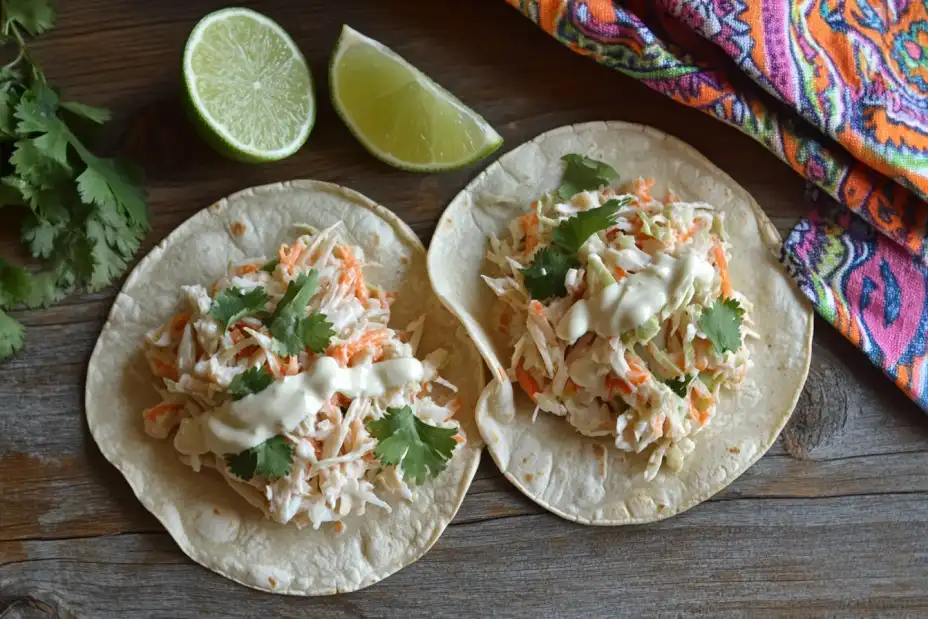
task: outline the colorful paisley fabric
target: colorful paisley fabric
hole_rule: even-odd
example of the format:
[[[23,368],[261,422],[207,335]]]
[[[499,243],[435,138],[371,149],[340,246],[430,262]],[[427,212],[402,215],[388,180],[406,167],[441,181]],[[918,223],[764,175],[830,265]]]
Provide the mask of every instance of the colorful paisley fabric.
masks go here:
[[[821,315],[858,346],[922,407],[928,410],[925,369],[928,290],[928,202],[928,6],[915,0],[518,0],[506,0],[549,33],[575,51],[644,82],[647,86],[740,129],[761,143],[837,202],[825,213],[820,209],[799,223],[783,244],[783,260]]]

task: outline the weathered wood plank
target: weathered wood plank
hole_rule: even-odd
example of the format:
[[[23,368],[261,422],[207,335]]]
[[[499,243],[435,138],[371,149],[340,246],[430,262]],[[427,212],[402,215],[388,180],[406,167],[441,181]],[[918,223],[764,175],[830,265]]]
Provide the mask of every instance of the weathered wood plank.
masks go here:
[[[82,409],[84,368],[117,287],[18,315],[29,328],[26,353],[4,364],[0,398],[0,617],[324,617],[598,617],[602,616],[733,617],[927,617],[928,425],[922,413],[850,345],[819,320],[811,376],[792,423],[772,451],[718,497],[679,517],[651,526],[611,529],[583,528],[552,517],[508,485],[487,457],[453,526],[423,560],[379,585],[355,595],[319,600],[281,598],[247,590],[191,564],[137,501],[118,472],[106,463],[88,436]],[[542,131],[565,123],[614,118],[655,125],[694,145],[753,193],[782,232],[807,210],[801,179],[764,149],[738,133],[605,68],[566,51],[500,0],[447,4],[405,0],[332,4],[270,0],[251,4],[284,24],[303,48],[315,73],[320,110],[308,147],[290,160],[269,166],[249,166],[225,162],[202,145],[181,113],[178,65],[187,32],[201,15],[226,3],[215,0],[84,0],[60,4],[59,27],[36,46],[49,76],[72,97],[116,109],[102,146],[130,154],[147,168],[153,229],[143,244],[148,249],[199,208],[246,186],[306,176],[349,185],[394,209],[426,240],[441,209],[478,169],[439,175],[416,175],[389,169],[365,153],[336,117],[327,99],[325,71],[341,23],[347,23],[391,46],[485,115],[507,139],[501,153]],[[15,235],[0,234],[0,254],[15,250]]]
[[[735,500],[720,502],[653,526],[614,529],[581,527],[544,514],[452,526],[426,558],[377,586],[350,596],[318,600],[296,600],[252,592],[206,572],[179,555],[167,535],[125,535],[73,540],[3,543],[2,554],[20,557],[0,569],[0,579],[7,597],[32,596],[61,611],[96,617],[230,617],[277,616],[362,617],[400,616],[409,617],[537,617],[666,616],[733,617],[749,616],[810,617],[917,616],[928,611],[928,593],[923,586],[928,570],[923,554],[906,549],[911,540],[928,533],[928,504],[917,496],[889,495],[863,509],[857,499]]]

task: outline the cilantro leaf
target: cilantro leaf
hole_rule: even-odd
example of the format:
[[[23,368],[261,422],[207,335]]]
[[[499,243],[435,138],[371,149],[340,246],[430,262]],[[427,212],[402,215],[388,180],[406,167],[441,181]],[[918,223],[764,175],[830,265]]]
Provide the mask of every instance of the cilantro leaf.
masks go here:
[[[264,288],[259,286],[245,293],[237,287],[225,288],[215,297],[210,307],[209,315],[221,323],[226,329],[246,316],[253,315],[266,310],[269,298]]]
[[[250,480],[256,475],[271,478],[280,478],[290,473],[293,457],[293,446],[282,436],[275,436],[258,445],[237,454],[230,454],[225,456],[226,463],[232,474],[246,481]]]
[[[29,34],[34,36],[49,30],[54,26],[55,12],[51,0],[2,0],[0,6],[3,16],[2,32],[8,36],[11,32],[11,27],[14,23],[23,29]]]
[[[383,418],[369,422],[367,426],[368,431],[379,441],[374,453],[383,465],[402,465],[404,477],[407,481],[414,479],[420,485],[428,477],[436,477],[446,466],[452,455],[457,443],[453,437],[458,431],[454,428],[441,428],[427,424],[414,415],[412,410],[408,405],[400,408],[388,408]]]
[[[608,228],[614,224],[614,217],[618,210],[630,202],[630,198],[626,197],[622,199],[610,199],[600,207],[580,212],[560,223],[553,233],[553,244],[567,253],[577,253],[589,237],[598,232]]]
[[[712,343],[716,352],[720,354],[729,351],[737,351],[741,345],[741,328],[744,311],[736,300],[730,298],[725,300],[717,299],[713,305],[703,310],[698,322],[699,328],[705,333]]]
[[[552,297],[562,297],[567,295],[565,280],[567,271],[580,265],[575,256],[566,254],[552,248],[546,248],[537,252],[531,266],[521,270],[525,285],[533,299],[546,299]]]
[[[0,306],[9,307],[24,303],[30,296],[32,285],[32,279],[29,273],[21,267],[11,265],[0,257]]]
[[[136,172],[121,161],[98,158],[86,151],[80,154],[88,166],[77,179],[78,189],[84,202],[88,204],[96,204],[102,207],[117,206],[125,212],[135,223],[147,222],[147,216],[144,190],[130,180]]]
[[[10,87],[14,82],[7,82],[0,87],[0,137],[7,138],[15,137],[15,121],[14,114],[22,93],[17,89]]]
[[[290,282],[284,295],[271,316],[266,323],[271,334],[279,343],[279,354],[288,355],[296,355],[305,348],[303,323],[306,318],[306,310],[318,284],[318,274],[314,269],[307,274],[301,274],[297,279]],[[315,327],[305,327],[311,332]]]
[[[577,154],[567,154],[560,159],[566,163],[561,185],[558,190],[560,197],[566,199],[582,191],[598,189],[618,177],[618,173],[608,164]]]
[[[20,323],[1,310],[0,311],[0,358],[7,358],[22,349],[24,341],[24,328]]]
[[[239,400],[249,395],[261,392],[269,386],[274,381],[273,376],[266,372],[263,366],[250,368],[241,374],[235,376],[228,386],[228,391],[234,400]]]
[[[72,282],[63,272],[63,268],[59,268],[44,271],[32,276],[31,294],[22,302],[29,308],[45,307],[64,298],[71,288]]]
[[[311,315],[301,320],[298,327],[301,341],[303,346],[308,348],[315,353],[323,353],[328,347],[331,339],[335,334],[332,323],[328,321],[326,315],[318,311],[314,311]]]
[[[669,379],[663,381],[675,394],[682,398],[686,398],[688,392],[688,388],[690,384],[696,376],[695,373],[691,375],[685,375],[679,378]]]

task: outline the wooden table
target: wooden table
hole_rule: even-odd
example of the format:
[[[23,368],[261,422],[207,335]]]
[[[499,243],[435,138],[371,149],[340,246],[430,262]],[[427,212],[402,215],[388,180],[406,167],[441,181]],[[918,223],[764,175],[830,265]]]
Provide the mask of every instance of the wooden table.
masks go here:
[[[0,397],[0,618],[54,617],[552,617],[659,616],[680,617],[928,617],[928,420],[910,401],[823,321],[817,322],[811,376],[789,427],[770,453],[720,495],[678,517],[655,525],[614,528],[581,527],[548,514],[510,487],[487,456],[458,516],[435,547],[420,562],[357,594],[319,599],[290,598],[251,591],[193,564],[135,498],[119,473],[104,460],[86,430],[82,402],[85,366],[116,289],[74,297],[51,309],[19,313],[28,330],[27,350],[2,366]],[[627,78],[567,51],[500,0],[449,3],[402,0],[341,3],[287,0],[248,3],[284,24],[304,50],[315,73],[320,110],[308,147],[292,159],[275,165],[249,166],[226,162],[201,145],[182,116],[179,102],[180,54],[188,32],[202,15],[224,4],[214,0],[76,0],[60,2],[59,27],[37,45],[37,55],[52,79],[76,99],[113,108],[117,115],[105,140],[137,159],[147,169],[153,229],[145,241],[146,250],[198,209],[242,187],[304,176],[348,185],[395,210],[427,241],[442,208],[478,169],[424,176],[393,170],[369,156],[336,117],[328,101],[326,66],[342,22],[386,43],[482,113],[506,138],[505,151],[544,130],[581,120],[620,119],[654,125],[693,144],[753,193],[782,231],[788,229],[805,210],[802,180],[752,140]]]

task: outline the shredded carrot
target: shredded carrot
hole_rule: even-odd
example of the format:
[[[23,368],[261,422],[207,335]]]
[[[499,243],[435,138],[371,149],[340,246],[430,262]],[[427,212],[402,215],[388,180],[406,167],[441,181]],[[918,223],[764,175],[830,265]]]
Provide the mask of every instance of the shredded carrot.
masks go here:
[[[284,376],[290,376],[298,374],[300,369],[299,366],[299,361],[298,357],[294,355],[295,356],[289,356],[285,358],[276,355],[276,359],[281,370],[281,374]]]
[[[544,308],[540,302],[534,299],[529,302],[529,309],[533,311],[536,315],[544,316]]]
[[[679,202],[680,199],[678,195],[669,188],[666,193],[665,203],[670,203]]]
[[[452,437],[457,443],[461,444],[465,444],[466,442],[466,438],[460,434],[456,434]]]
[[[291,246],[283,243],[279,249],[278,256],[280,265],[292,269],[301,255],[305,248],[302,242],[298,242]]]
[[[179,411],[183,409],[183,405],[179,403],[161,403],[145,410],[142,415],[148,420],[152,421],[166,414]]]
[[[728,266],[724,251],[719,242],[714,243],[713,250],[717,266],[718,266],[722,282],[722,297],[726,299],[732,295],[732,288],[728,272]]]
[[[696,407],[693,401],[692,392],[689,399],[689,417],[695,421],[699,420],[700,416],[700,411]]]
[[[605,385],[610,392],[617,390],[627,395],[628,394],[632,393],[633,389],[626,380],[617,376],[614,372],[610,372],[605,379]]]
[[[617,280],[620,280],[626,277],[628,274],[625,270],[618,266],[617,266],[615,267],[614,268],[615,276]]]
[[[533,211],[531,213],[524,215],[519,218],[520,225],[525,237],[525,254],[531,254],[538,245],[539,242],[537,230],[539,219],[537,212]]]
[[[326,353],[329,356],[334,357],[341,367],[347,367],[350,362],[354,357],[363,352],[370,351],[374,353],[372,356],[376,358],[383,354],[383,348],[382,341],[388,336],[389,330],[385,328],[370,331],[364,334],[355,342],[341,344],[330,346]]]
[[[343,263],[344,270],[341,275],[339,283],[347,283],[353,276],[354,282],[354,293],[357,298],[365,302],[369,299],[369,294],[360,265],[349,246],[338,244],[333,251],[334,255],[341,259]]]
[[[239,265],[233,272],[237,275],[245,275],[245,274],[257,272],[259,269],[258,265],[254,264]]]
[[[708,357],[710,342],[700,338],[694,340],[693,344],[695,356],[695,365],[697,370],[701,371],[707,369],[709,360]]]
[[[179,380],[179,373],[175,364],[171,363],[167,363],[158,359],[150,358],[150,365],[154,375],[157,377],[168,378],[175,381]]]
[[[237,360],[250,357],[256,353],[259,349],[259,346],[251,345],[253,346],[248,346],[238,351],[236,355]]]
[[[646,368],[641,365],[630,355],[626,354],[625,359],[628,364],[630,369],[626,377],[626,380],[633,385],[636,386],[643,384],[650,376],[650,374]]]
[[[643,178],[639,177],[634,182],[634,196],[641,202],[649,202],[653,201],[650,191],[654,184],[654,178]]]
[[[177,333],[184,330],[191,317],[191,312],[182,312],[175,315],[171,320],[171,328],[172,332]]]
[[[516,375],[520,386],[526,394],[534,400],[536,395],[540,390],[538,383],[523,367],[522,363],[520,363],[516,368]]]
[[[706,411],[700,411],[699,414],[699,421],[701,425],[705,425],[709,420],[711,416],[708,410]]]
[[[652,418],[651,422],[651,426],[655,434],[663,436],[663,426],[666,419],[665,415],[660,414]]]
[[[702,225],[702,220],[697,220],[691,228],[687,232],[678,235],[678,242],[685,242],[691,239],[697,230],[701,229]]]

